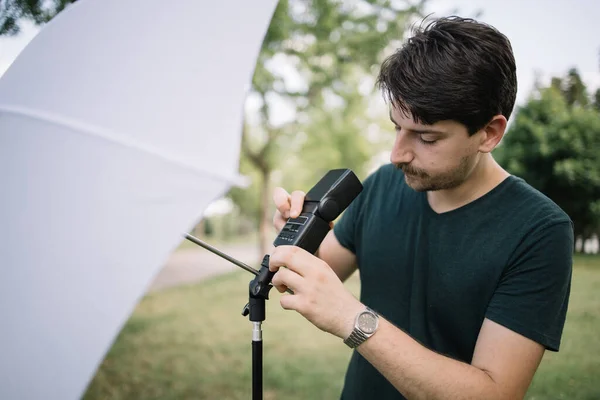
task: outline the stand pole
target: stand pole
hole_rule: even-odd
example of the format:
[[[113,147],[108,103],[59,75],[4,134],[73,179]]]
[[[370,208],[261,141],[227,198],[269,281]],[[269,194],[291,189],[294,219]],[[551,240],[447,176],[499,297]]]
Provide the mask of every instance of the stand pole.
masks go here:
[[[242,315],[249,316],[249,320],[253,322],[252,347],[252,400],[263,400],[263,345],[261,325],[266,318],[266,313],[265,302],[268,298],[269,291],[272,287],[270,283],[275,273],[269,270],[269,255],[264,255],[258,275],[249,283],[249,301],[243,309]]]
[[[252,358],[252,400],[263,400],[263,347],[261,326],[261,322],[253,322]]]

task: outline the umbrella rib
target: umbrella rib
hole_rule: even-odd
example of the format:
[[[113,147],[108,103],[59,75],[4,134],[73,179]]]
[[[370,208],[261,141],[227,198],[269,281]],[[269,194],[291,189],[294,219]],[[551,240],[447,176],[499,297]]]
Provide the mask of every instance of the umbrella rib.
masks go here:
[[[190,234],[186,234],[185,237],[190,241],[206,249],[238,266],[247,271],[253,274],[258,276],[260,272],[244,263],[234,258],[219,250],[205,242],[195,237]],[[291,289],[287,288],[286,292],[293,295],[294,293]]]
[[[223,258],[241,268],[255,275],[259,275],[259,271],[240,261],[234,258],[219,250],[205,242],[189,234],[186,234],[185,237],[190,241],[206,249]]]
[[[236,186],[245,186],[246,184],[242,176],[228,176],[213,171],[209,171],[196,167],[178,159],[172,155],[162,152],[156,148],[142,143],[119,136],[118,134],[107,129],[95,126],[54,114],[24,107],[12,106],[4,104],[0,104],[0,112],[17,115],[46,122],[71,129],[73,131],[90,135],[155,156],[167,162],[191,171],[195,174],[204,176],[208,175],[219,180],[224,181]]]

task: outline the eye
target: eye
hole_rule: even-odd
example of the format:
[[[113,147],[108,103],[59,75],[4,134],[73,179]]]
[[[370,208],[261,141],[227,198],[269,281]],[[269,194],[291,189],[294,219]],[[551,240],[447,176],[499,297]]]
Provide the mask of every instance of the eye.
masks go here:
[[[437,139],[431,140],[427,140],[423,139],[422,135],[419,135],[419,141],[426,145],[432,145],[436,143],[437,141]]]

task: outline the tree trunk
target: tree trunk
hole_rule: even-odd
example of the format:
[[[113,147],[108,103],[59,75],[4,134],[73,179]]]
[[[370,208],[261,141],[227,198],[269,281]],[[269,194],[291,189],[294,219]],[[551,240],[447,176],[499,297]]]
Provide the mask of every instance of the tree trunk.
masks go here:
[[[205,228],[205,218],[203,217],[199,223],[194,227],[193,231],[193,235],[198,238],[201,239],[205,239],[205,232],[204,234]]]
[[[577,253],[582,253],[583,251],[583,246],[585,239],[585,235],[583,231],[579,226],[579,224],[575,223],[574,226],[574,237],[575,241],[574,252]]]
[[[259,264],[262,260],[263,256],[271,251],[273,238],[272,216],[270,212],[270,207],[272,194],[270,188],[270,178],[271,170],[263,169],[261,176],[262,181],[261,184],[261,215],[259,225],[259,245],[260,255]]]

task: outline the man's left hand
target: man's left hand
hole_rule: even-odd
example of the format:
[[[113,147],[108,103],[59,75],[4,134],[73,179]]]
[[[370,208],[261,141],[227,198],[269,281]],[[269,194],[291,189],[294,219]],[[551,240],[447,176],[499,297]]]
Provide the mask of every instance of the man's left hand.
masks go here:
[[[298,246],[277,246],[270,257],[270,271],[278,271],[272,279],[272,283],[277,290],[282,293],[288,288],[294,291],[294,295],[283,295],[280,300],[280,304],[284,309],[295,310],[320,329],[344,339],[349,336],[353,328],[355,316],[366,307],[351,294],[328,264]]]

